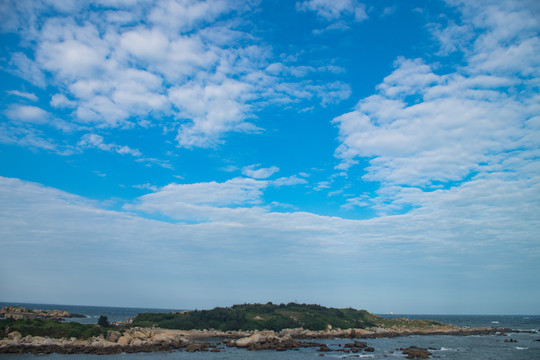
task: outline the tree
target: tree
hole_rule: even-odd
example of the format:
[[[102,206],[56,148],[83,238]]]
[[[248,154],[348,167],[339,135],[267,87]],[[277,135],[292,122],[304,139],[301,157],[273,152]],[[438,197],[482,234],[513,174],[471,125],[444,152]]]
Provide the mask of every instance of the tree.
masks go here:
[[[107,316],[101,315],[98,321],[98,325],[102,327],[109,327],[110,325],[110,324],[108,320]]]

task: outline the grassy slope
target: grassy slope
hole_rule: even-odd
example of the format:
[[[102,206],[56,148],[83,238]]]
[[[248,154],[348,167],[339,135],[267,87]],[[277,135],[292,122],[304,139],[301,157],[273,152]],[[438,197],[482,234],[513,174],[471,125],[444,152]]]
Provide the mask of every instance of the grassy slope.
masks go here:
[[[364,310],[327,308],[317,305],[296,304],[294,303],[275,305],[271,303],[265,304],[253,304],[235,305],[229,308],[217,308],[210,310],[194,311],[181,314],[169,314],[147,313],[139,314],[134,320],[133,326],[152,326],[156,325],[163,328],[188,330],[193,329],[240,330],[266,329],[279,331],[285,328],[296,328],[301,327],[312,330],[325,330],[329,324],[333,328],[339,328],[344,329],[355,328],[403,326],[414,326],[423,327],[438,323],[430,321],[410,321],[402,319],[389,320],[374,315]]]

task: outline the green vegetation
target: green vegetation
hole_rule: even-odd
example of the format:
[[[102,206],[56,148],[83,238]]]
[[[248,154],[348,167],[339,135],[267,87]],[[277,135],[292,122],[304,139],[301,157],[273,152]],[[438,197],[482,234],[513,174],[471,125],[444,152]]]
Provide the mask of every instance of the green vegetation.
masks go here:
[[[212,310],[206,310],[167,314],[161,313],[145,313],[137,315],[133,322],[133,326],[157,326],[162,328],[188,330],[193,329],[214,329],[223,331],[234,330],[246,330],[265,329],[279,331],[285,328],[302,328],[312,330],[325,330],[329,324],[333,328],[347,329],[352,328],[364,328],[377,326],[388,327],[390,321],[374,315],[364,310],[328,308],[318,305],[299,304],[293,303],[276,305],[271,303],[265,304],[253,304],[235,305],[229,308],[218,307]]]
[[[6,337],[8,332],[14,331],[18,331],[23,337],[28,335],[35,336],[45,336],[55,338],[69,338],[73,337],[81,339],[87,339],[94,336],[105,335],[108,330],[95,325],[82,324],[75,322],[60,322],[52,320],[39,319],[33,320],[24,320],[4,319],[0,321],[0,329],[8,331],[0,331],[0,338]]]

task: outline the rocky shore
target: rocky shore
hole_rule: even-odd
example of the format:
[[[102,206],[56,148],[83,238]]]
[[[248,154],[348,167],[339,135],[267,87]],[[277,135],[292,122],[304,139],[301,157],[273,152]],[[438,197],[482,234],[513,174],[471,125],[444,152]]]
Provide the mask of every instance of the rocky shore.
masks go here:
[[[475,328],[462,328],[454,326],[441,326],[425,328],[389,328],[349,329],[345,330],[337,329],[330,329],[323,331],[314,331],[302,329],[285,329],[279,332],[269,331],[231,331],[225,332],[210,330],[195,330],[185,331],[179,330],[132,328],[123,332],[110,330],[106,335],[85,340],[73,338],[63,338],[59,339],[36,336],[27,336],[23,337],[16,331],[9,333],[6,338],[0,340],[0,353],[23,353],[46,354],[51,353],[74,354],[105,354],[166,351],[207,351],[218,352],[223,351],[228,347],[235,347],[250,350],[275,350],[279,351],[297,349],[304,347],[315,347],[321,352],[329,351],[356,352],[364,353],[374,351],[365,343],[353,340],[386,337],[392,337],[414,335],[487,335],[513,331],[512,330],[489,327]],[[354,342],[338,350],[329,349],[326,344],[306,340],[329,339],[333,338],[350,339]]]

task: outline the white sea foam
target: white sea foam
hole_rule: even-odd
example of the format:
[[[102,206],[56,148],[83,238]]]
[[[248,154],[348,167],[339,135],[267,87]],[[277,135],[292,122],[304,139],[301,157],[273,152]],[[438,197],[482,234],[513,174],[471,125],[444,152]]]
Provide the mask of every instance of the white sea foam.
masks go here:
[[[525,347],[516,347],[517,350],[526,350],[529,348]]]
[[[456,351],[456,349],[447,348],[443,347],[442,347],[438,350],[441,351]]]

